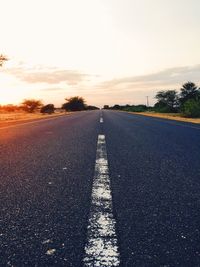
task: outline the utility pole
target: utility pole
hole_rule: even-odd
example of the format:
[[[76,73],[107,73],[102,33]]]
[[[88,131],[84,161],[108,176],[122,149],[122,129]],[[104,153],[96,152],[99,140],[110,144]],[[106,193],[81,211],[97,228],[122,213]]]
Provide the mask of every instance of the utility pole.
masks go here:
[[[146,96],[147,100],[147,107],[149,107],[149,96]]]

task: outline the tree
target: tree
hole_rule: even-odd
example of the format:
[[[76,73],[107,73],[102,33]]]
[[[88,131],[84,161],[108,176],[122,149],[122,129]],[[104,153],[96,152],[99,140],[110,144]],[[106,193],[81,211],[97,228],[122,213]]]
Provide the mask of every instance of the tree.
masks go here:
[[[120,105],[116,104],[111,108],[115,110],[120,110],[121,109]]]
[[[200,100],[192,99],[190,99],[185,102],[184,103],[182,108],[182,112],[185,117],[199,118],[200,116]]]
[[[0,55],[0,67],[2,67],[4,62],[8,60],[8,59],[5,55],[1,54]]]
[[[74,96],[74,97],[67,98],[64,100],[68,101],[62,105],[62,108],[66,110],[67,111],[81,111],[86,109],[86,106],[84,98],[78,96]]]
[[[189,100],[189,99],[193,99],[197,100],[200,99],[200,90],[196,85],[196,84],[192,82],[188,82],[184,84],[183,84],[181,89],[180,96],[180,102],[181,106],[183,106],[185,102]]]
[[[109,109],[109,105],[104,105],[103,109]]]
[[[44,105],[41,109],[40,111],[41,113],[45,113],[49,114],[54,113],[55,109],[54,105],[52,104],[46,104],[48,105]]]
[[[166,90],[164,91],[160,91],[156,94],[155,98],[156,98],[158,102],[156,103],[154,107],[160,111],[163,112],[177,112],[178,106],[178,96],[176,91],[174,90]]]
[[[36,111],[37,110],[42,107],[42,102],[40,100],[30,99],[26,99],[22,102],[21,107],[22,109],[27,112],[32,113]]]
[[[95,106],[89,105],[87,105],[86,108],[88,110],[99,110],[99,108]]]

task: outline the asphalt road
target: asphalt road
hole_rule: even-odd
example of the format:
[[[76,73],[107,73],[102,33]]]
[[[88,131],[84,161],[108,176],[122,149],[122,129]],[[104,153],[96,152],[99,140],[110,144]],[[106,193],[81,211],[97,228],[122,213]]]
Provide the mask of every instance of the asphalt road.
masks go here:
[[[93,181],[94,177],[98,135],[105,135],[110,181],[110,189],[112,197],[112,213],[116,234],[120,262],[119,266],[151,267],[156,266],[166,267],[183,266],[200,266],[200,126],[191,124],[110,111],[93,111],[74,114],[45,121],[41,121],[0,129],[0,266],[36,266],[40,267],[51,266],[83,266],[83,260],[85,256],[85,248],[88,238],[88,223],[91,213]],[[103,122],[99,123],[102,115]]]

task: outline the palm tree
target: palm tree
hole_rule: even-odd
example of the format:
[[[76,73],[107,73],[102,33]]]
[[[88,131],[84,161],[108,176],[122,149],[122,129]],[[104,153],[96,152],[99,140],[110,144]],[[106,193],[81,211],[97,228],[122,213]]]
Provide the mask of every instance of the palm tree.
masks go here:
[[[196,85],[196,84],[192,82],[188,82],[184,84],[183,84],[181,89],[180,96],[180,100],[181,104],[184,104],[187,100],[191,99],[198,100],[200,97],[200,90]]]

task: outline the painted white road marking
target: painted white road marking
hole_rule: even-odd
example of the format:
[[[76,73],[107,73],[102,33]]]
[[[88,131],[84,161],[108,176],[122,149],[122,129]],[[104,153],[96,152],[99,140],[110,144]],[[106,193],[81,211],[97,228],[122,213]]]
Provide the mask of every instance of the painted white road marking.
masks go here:
[[[116,222],[113,216],[112,207],[112,197],[111,193],[109,173],[107,157],[105,135],[99,135],[98,137],[95,170],[92,193],[92,200],[89,219],[88,232],[87,242],[85,248],[85,256],[83,260],[85,267],[92,267],[97,266],[104,267],[115,266],[119,266],[120,262],[120,257],[117,242],[117,238],[115,228]]]
[[[101,117],[100,119],[100,123],[103,123],[103,118]]]
[[[56,249],[49,249],[48,251],[47,249],[46,255],[53,255],[56,251]]]

